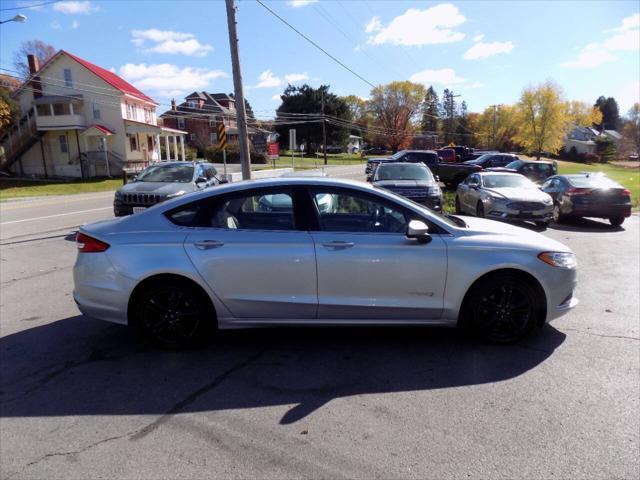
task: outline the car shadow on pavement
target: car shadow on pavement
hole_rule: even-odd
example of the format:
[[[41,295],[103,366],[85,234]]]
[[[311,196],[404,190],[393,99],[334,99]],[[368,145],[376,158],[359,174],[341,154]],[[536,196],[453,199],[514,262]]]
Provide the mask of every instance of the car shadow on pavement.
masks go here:
[[[568,218],[570,219],[563,220],[562,223],[550,223],[549,228],[556,230],[582,232],[620,232],[625,231],[624,226],[614,227],[608,221],[599,219],[597,220],[589,218]]]
[[[280,420],[281,425],[296,422],[336,398],[366,394],[418,391],[501,382],[525,374],[549,358],[565,339],[565,335],[549,325],[518,344],[507,346],[486,345],[465,337],[453,329],[431,328],[315,328],[242,330],[221,332],[211,344],[193,351],[161,351],[132,336],[126,327],[95,321],[82,316],[76,316],[1,337],[2,366],[0,381],[0,417],[31,417],[97,415],[157,415],[159,423],[173,414],[284,405],[293,405]]]

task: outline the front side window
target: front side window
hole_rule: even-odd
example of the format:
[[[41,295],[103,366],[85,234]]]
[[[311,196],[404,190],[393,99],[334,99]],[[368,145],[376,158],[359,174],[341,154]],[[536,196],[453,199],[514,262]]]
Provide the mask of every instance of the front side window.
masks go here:
[[[237,195],[221,200],[212,210],[208,225],[214,228],[231,229],[272,230],[296,230],[293,209],[293,200],[291,192],[287,190],[275,191]]]
[[[59,138],[60,149],[61,153],[68,153],[68,148],[67,139],[66,135],[60,135]]]
[[[313,199],[318,213],[320,229],[324,231],[341,232],[376,233],[406,233],[408,222],[402,209],[380,199],[360,193],[313,190]]]
[[[69,88],[73,88],[72,74],[70,69],[64,69],[64,75],[65,87]]]

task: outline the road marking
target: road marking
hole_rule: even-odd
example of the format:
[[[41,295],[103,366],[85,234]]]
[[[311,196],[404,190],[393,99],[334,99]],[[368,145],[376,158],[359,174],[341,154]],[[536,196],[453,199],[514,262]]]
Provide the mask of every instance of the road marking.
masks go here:
[[[0,223],[0,225],[6,225],[25,222],[32,221],[40,220],[58,217],[71,215],[92,212],[96,211],[112,209],[110,205],[109,207],[104,207],[92,209],[71,212],[46,216],[32,218],[12,221]]]

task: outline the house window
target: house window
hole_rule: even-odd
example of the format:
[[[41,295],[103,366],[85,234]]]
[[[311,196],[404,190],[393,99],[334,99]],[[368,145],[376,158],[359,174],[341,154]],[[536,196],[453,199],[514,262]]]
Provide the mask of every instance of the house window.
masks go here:
[[[64,69],[64,75],[65,87],[69,88],[73,88],[73,84],[72,79],[71,69]]]
[[[214,145],[218,143],[217,134],[216,132],[212,132],[211,134],[210,132],[210,143]]]
[[[191,141],[195,141],[196,139],[196,134],[192,133],[190,133],[189,136],[189,140]]]
[[[185,128],[185,119],[183,118],[178,118],[177,120],[177,124],[178,128],[183,129]]]
[[[211,127],[215,127],[216,125],[216,121],[215,117],[209,117],[209,126]]]
[[[96,103],[93,103],[92,107],[93,109],[93,118],[96,119],[100,119],[101,117],[101,113]]]
[[[59,103],[55,103],[57,104],[53,104],[54,115],[58,116],[61,115],[69,115],[70,111],[69,104]]]
[[[130,149],[132,151],[137,151],[139,150],[138,146],[137,137],[136,135],[128,134],[127,136],[129,137]]]
[[[187,103],[189,108],[197,108],[197,102],[193,100],[189,100]]]
[[[144,108],[144,112],[145,122],[148,123],[152,123],[153,118],[152,117],[152,110],[148,108]]]
[[[127,118],[131,120],[135,120],[135,112],[134,105],[129,103],[126,103]]]
[[[66,135],[60,135],[59,138],[60,149],[61,153],[68,153],[68,148],[67,139]]]
[[[38,116],[49,116],[51,115],[50,106],[49,104],[40,104],[36,106]]]

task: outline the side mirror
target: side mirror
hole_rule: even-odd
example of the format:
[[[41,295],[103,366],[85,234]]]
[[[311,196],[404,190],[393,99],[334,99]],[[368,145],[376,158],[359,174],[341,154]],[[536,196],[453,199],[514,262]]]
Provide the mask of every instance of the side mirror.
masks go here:
[[[427,225],[423,222],[419,220],[411,220],[408,225],[407,238],[412,239],[416,239],[420,243],[428,243],[431,241],[431,237],[429,234],[429,229]]]
[[[208,180],[204,177],[198,177],[195,182],[197,184],[206,183],[207,181]]]
[[[437,175],[434,176],[436,182],[439,182],[440,180],[439,176]]]
[[[219,184],[225,184],[229,183],[229,180],[225,179],[220,179],[219,182]]]

